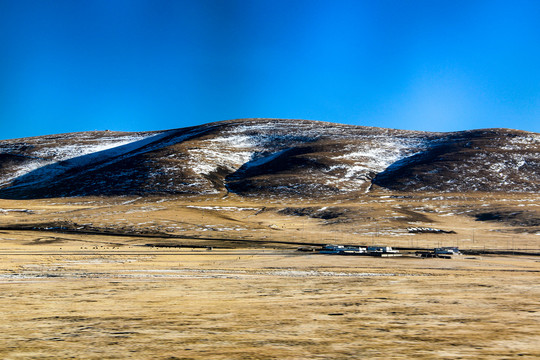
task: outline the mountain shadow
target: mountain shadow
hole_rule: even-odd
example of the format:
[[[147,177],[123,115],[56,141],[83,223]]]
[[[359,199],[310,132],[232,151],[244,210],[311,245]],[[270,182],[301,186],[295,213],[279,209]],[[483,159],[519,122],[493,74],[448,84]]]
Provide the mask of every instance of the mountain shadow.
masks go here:
[[[117,147],[80,156],[50,164],[36,169],[14,179],[9,187],[0,189],[0,198],[9,199],[29,199],[94,195],[125,195],[138,194],[152,174],[144,166],[144,154],[179,141],[183,141],[189,133],[185,131],[171,130]]]

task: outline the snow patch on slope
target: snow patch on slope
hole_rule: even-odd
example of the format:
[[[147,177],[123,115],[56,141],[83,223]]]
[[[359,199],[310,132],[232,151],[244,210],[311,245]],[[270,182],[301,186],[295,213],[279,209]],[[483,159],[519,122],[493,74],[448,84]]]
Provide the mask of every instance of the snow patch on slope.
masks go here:
[[[32,153],[33,157],[30,161],[14,168],[12,172],[3,177],[0,181],[0,186],[7,184],[17,179],[18,184],[15,186],[27,185],[35,183],[58,176],[71,169],[85,166],[97,161],[102,161],[125,154],[144,146],[164,136],[163,133],[157,135],[153,134],[133,136],[126,136],[115,138],[102,138],[99,142],[91,143],[79,142],[79,143],[54,146],[50,146],[42,147]]]
[[[424,151],[428,144],[422,140],[414,138],[403,138],[387,136],[383,137],[375,137],[367,138],[362,142],[354,145],[349,145],[345,147],[345,153],[331,158],[339,163],[331,166],[327,172],[328,178],[326,182],[327,185],[333,185],[338,184],[341,189],[347,191],[353,191],[358,190],[370,182],[374,175],[383,171],[393,164],[422,151]]]
[[[390,138],[386,138],[381,140],[376,140],[372,142],[366,142],[353,149],[350,145],[347,150],[352,151],[341,156],[333,157],[336,160],[348,160],[360,165],[354,165],[359,168],[377,172],[383,171],[392,164],[407,157],[411,156],[425,149],[426,145],[424,142],[416,139]]]
[[[218,137],[202,140],[202,146],[189,150],[190,159],[189,164],[194,172],[206,175],[212,174],[220,168],[224,168],[231,172],[237,171],[242,167],[258,166],[270,161],[277,157],[292,146],[308,141],[312,141],[319,136],[312,126],[304,127],[291,123],[290,125],[295,127],[295,134],[290,134],[290,129],[283,123],[281,129],[272,124],[253,122],[227,129]]]

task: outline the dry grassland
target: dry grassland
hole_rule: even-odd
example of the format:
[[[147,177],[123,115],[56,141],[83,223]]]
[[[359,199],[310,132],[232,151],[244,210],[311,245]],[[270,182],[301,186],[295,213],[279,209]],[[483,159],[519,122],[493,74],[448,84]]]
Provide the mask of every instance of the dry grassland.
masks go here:
[[[389,195],[385,193],[372,193],[360,198],[326,201],[304,200],[251,200],[230,195],[226,197],[184,198],[81,198],[26,200],[0,200],[0,226],[37,226],[43,228],[68,228],[83,234],[92,231],[140,235],[174,236],[166,240],[168,244],[185,245],[243,247],[277,246],[281,243],[312,243],[316,244],[337,243],[363,245],[380,243],[394,247],[417,248],[432,248],[438,246],[457,246],[462,249],[527,251],[540,253],[540,194],[449,194]],[[450,234],[410,234],[406,229],[411,227],[429,227],[455,232]],[[28,237],[42,243],[54,241],[61,242],[64,236],[53,232]],[[163,243],[164,239],[125,237],[118,243]],[[478,221],[485,218],[492,221]]]
[[[260,203],[228,199],[205,201],[126,199],[95,199],[0,201],[0,208],[9,210],[0,215],[0,226],[45,223],[91,224],[95,228],[129,232],[145,230],[147,234],[160,233],[186,237],[180,238],[94,235],[51,231],[0,230],[0,307],[2,311],[0,349],[2,359],[411,359],[540,359],[540,256],[465,255],[457,259],[343,257],[295,252],[295,245],[271,243],[276,241],[364,243],[374,241],[395,246],[415,243],[422,246],[468,244],[471,248],[538,249],[538,234],[516,231],[517,225],[477,221],[466,214],[447,215],[467,206],[466,200],[433,200],[428,203],[413,199],[391,202],[386,198],[364,204],[348,202],[327,204],[303,203],[302,207],[335,207],[352,209],[337,220],[284,214],[281,210],[298,204]],[[457,234],[439,235],[430,234],[404,235],[403,228],[412,224],[456,230]],[[165,242],[178,245],[213,245],[215,250],[146,247],[141,244]],[[535,203],[492,198],[488,207],[516,207]]]
[[[47,359],[70,358],[93,359],[266,359],[277,358],[300,359],[342,359],[359,358],[476,359],[540,358],[540,287],[539,283],[540,263],[535,257],[468,257],[458,260],[400,258],[337,257],[314,254],[307,255],[285,250],[224,250],[209,252],[203,250],[185,251],[129,248],[80,251],[77,245],[68,245],[59,252],[56,246],[39,245],[31,254],[24,254],[13,247],[1,249],[0,304],[2,309],[0,358],[9,359]]]

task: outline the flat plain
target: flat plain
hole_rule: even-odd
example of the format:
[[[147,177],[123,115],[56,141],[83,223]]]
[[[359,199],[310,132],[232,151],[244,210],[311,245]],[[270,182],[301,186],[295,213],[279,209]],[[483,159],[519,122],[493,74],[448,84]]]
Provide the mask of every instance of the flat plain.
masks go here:
[[[327,203],[312,201],[283,203],[242,200],[234,197],[210,199],[84,198],[0,201],[0,305],[2,309],[0,357],[6,359],[345,359],[357,358],[388,359],[532,359],[540,357],[540,266],[538,230],[510,221],[478,221],[521,211],[520,222],[535,220],[538,196],[500,197],[487,194],[460,196],[387,197],[381,194],[373,198]],[[333,256],[295,250],[303,244],[345,243],[362,245],[376,243],[410,249],[457,245],[472,252],[452,259],[426,259],[413,257],[379,258],[360,256]],[[407,226],[438,228],[455,232],[450,234],[408,233]]]

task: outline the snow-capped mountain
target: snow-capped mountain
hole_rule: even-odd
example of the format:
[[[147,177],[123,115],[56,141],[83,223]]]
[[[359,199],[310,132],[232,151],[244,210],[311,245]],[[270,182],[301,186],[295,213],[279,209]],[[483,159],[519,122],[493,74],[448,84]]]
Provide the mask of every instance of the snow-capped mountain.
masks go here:
[[[515,130],[493,129],[445,133],[394,130],[300,120],[266,119],[246,119],[212,123],[195,127],[164,131],[128,133],[104,131],[64,134],[0,141],[0,198],[28,198],[95,195],[225,194],[231,192],[246,196],[300,196],[311,197],[365,193],[377,188],[399,191],[439,191],[443,192],[486,191],[535,192],[540,191],[540,134]]]

